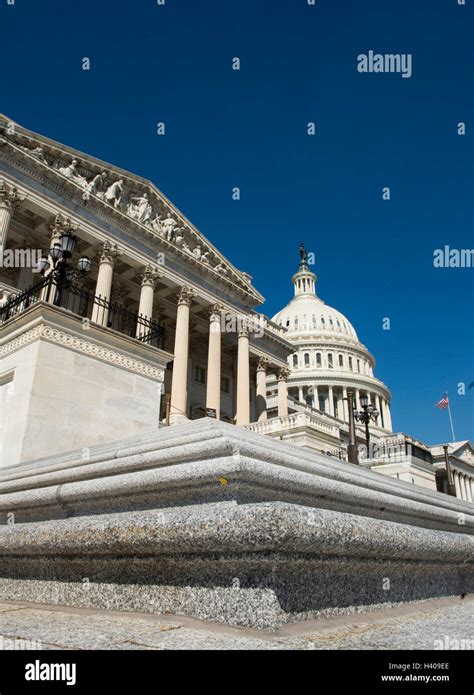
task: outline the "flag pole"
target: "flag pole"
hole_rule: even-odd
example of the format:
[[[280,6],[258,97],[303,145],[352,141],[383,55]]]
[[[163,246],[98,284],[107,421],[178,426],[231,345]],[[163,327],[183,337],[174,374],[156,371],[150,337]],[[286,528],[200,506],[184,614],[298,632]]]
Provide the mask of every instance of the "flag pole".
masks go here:
[[[448,411],[450,422],[451,430],[452,432],[453,442],[456,441],[455,436],[454,430],[453,423],[450,406],[449,401],[448,393],[446,390],[446,395],[448,403]]]

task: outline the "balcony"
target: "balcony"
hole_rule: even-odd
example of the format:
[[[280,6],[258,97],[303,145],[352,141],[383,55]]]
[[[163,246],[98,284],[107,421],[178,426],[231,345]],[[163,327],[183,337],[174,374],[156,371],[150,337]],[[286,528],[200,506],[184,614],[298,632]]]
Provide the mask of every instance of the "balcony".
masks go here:
[[[51,274],[23,292],[16,291],[16,295],[10,294],[7,300],[0,308],[0,326],[12,320],[40,301],[47,302],[70,312],[84,320],[104,326],[124,335],[134,338],[148,345],[163,350],[165,335],[164,327],[155,321],[128,309],[116,302],[111,302],[75,284],[71,284],[60,286],[54,282]]]

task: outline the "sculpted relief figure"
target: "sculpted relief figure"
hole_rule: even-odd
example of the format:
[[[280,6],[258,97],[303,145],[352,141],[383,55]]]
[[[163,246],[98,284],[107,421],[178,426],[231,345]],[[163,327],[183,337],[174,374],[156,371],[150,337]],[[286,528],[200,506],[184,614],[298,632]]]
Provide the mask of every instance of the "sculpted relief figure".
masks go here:
[[[105,201],[116,208],[117,208],[120,202],[123,191],[123,180],[119,180],[110,185],[106,191],[104,197]]]
[[[44,153],[44,149],[41,147],[36,147],[32,149],[30,149],[27,147],[22,147],[22,149],[35,158],[45,164],[49,165],[48,161],[47,161]]]
[[[227,275],[228,272],[224,265],[221,263],[220,263],[215,266],[214,270],[224,276]]]
[[[77,167],[78,161],[74,158],[68,166],[64,167],[58,167],[58,171],[67,178],[73,179],[77,176],[79,176],[77,171]]]
[[[153,220],[150,220],[149,223],[152,229],[162,236],[164,234],[161,215],[157,214],[156,214]]]
[[[98,195],[101,191],[103,185],[107,176],[107,175],[104,171],[100,174],[96,174],[90,182],[84,181],[83,185],[85,189],[83,196],[83,200],[88,200],[91,194]]]
[[[166,218],[163,222],[163,226],[165,237],[168,241],[172,241],[175,234],[175,229],[177,224],[176,220],[172,217],[170,213],[168,213]]]
[[[206,265],[209,265],[210,262],[209,257],[210,253],[211,252],[207,251],[203,253],[202,253],[200,257],[201,262]]]
[[[127,213],[133,218],[137,220],[142,223],[146,222],[150,219],[152,212],[152,207],[149,202],[147,193],[145,193],[141,196],[131,197],[130,202],[127,209]]]

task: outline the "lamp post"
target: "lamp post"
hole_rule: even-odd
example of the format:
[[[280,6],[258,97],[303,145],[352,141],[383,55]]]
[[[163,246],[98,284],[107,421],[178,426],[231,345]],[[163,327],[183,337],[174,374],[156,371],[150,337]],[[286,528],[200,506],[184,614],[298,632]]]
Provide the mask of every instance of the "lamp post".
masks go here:
[[[347,452],[348,458],[348,462],[358,465],[358,453],[356,439],[354,416],[354,391],[348,389],[347,394],[348,405],[349,421],[349,442]]]
[[[364,424],[365,428],[367,451],[367,458],[369,458],[370,437],[369,424],[372,421],[376,421],[379,414],[372,404],[370,403],[367,395],[361,395],[360,398],[361,411],[357,411],[356,407],[353,410],[353,415],[355,420]]]
[[[444,453],[446,469],[447,479],[447,493],[448,495],[456,497],[456,493],[455,486],[453,480],[452,472],[449,460],[448,445],[443,445],[443,449]]]
[[[60,235],[58,239],[49,250],[49,255],[53,263],[53,269],[51,273],[51,278],[56,288],[53,303],[58,306],[60,305],[62,292],[63,288],[68,287],[76,278],[78,274],[84,275],[90,271],[92,263],[89,257],[85,256],[81,256],[75,267],[70,264],[69,261],[73,254],[77,243],[77,238],[68,230],[64,230]],[[47,257],[42,257],[36,267],[36,271],[40,273],[44,276],[49,269],[51,265]]]

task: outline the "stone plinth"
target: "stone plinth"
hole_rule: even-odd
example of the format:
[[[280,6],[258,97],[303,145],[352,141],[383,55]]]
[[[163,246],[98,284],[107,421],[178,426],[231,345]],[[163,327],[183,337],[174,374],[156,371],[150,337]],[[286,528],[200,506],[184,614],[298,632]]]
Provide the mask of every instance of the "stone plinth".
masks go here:
[[[76,452],[2,469],[0,482],[0,566],[0,598],[163,613],[167,611],[234,624],[266,628],[323,614],[335,614],[429,598],[467,593],[473,590],[473,505],[426,490],[222,423],[205,419],[92,448],[86,461]]]

